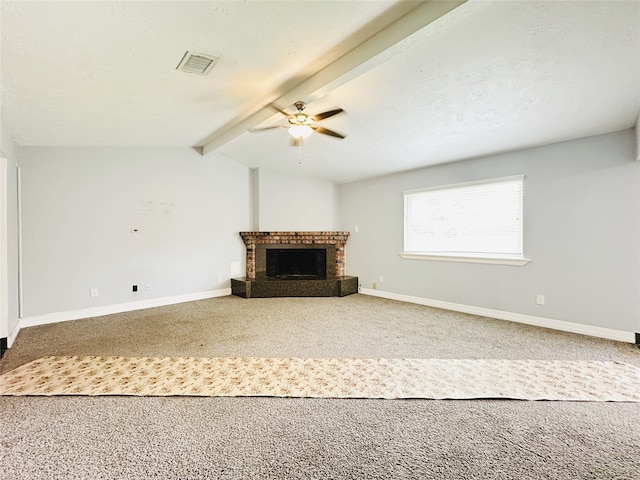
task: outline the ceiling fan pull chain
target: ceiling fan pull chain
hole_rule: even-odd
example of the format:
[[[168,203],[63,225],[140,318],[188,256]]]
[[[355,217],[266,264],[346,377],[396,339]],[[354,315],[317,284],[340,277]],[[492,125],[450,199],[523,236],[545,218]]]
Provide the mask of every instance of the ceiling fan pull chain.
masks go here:
[[[301,165],[303,156],[302,145],[303,147],[303,140],[301,137],[298,142],[299,156],[299,160],[298,164]]]

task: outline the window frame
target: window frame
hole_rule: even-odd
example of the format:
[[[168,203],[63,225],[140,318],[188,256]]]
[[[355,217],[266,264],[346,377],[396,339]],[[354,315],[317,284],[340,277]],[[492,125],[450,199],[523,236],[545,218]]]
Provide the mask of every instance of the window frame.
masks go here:
[[[482,185],[504,183],[514,181],[522,181],[522,208],[523,216],[521,226],[521,241],[520,256],[478,253],[452,254],[451,252],[441,253],[437,252],[401,251],[400,256],[405,259],[429,260],[453,262],[476,263],[520,266],[525,265],[531,261],[524,254],[524,184],[525,174],[492,178],[473,181],[408,190],[403,191],[403,250],[406,245],[406,233],[407,225],[406,206],[407,196],[413,194],[425,193],[430,191],[449,190],[460,188]]]

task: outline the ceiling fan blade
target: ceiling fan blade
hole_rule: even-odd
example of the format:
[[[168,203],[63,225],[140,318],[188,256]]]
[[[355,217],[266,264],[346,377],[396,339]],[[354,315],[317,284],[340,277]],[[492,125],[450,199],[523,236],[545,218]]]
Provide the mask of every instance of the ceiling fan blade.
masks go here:
[[[316,115],[312,116],[313,120],[315,121],[319,121],[333,116],[341,113],[345,111],[341,108],[331,110],[316,114]]]
[[[342,139],[346,138],[346,136],[332,130],[323,127],[317,126],[315,127],[311,127],[313,128],[315,132],[323,134],[332,136],[337,138]]]
[[[282,125],[275,125],[277,126],[273,126],[267,127],[254,129],[248,130],[251,132],[258,132],[262,131],[275,129],[280,128],[286,128],[286,126]]]
[[[278,112],[287,117],[290,117],[291,115],[278,107],[272,104],[270,104],[270,108],[271,107]]]

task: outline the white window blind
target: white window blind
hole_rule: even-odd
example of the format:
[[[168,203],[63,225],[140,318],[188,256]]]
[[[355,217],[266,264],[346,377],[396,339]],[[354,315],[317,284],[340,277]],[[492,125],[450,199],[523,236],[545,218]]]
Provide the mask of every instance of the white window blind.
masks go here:
[[[449,186],[404,192],[404,249],[406,253],[417,253],[431,255],[519,259],[523,257],[523,175]]]

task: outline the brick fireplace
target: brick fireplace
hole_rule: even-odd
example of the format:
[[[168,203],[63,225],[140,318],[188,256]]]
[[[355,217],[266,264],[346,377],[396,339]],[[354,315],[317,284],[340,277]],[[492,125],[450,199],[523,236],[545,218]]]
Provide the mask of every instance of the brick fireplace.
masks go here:
[[[231,280],[232,294],[248,298],[257,297],[306,296],[344,296],[357,292],[358,282],[357,277],[345,276],[345,247],[350,232],[333,231],[301,232],[278,232],[239,232],[246,246],[246,277]]]

